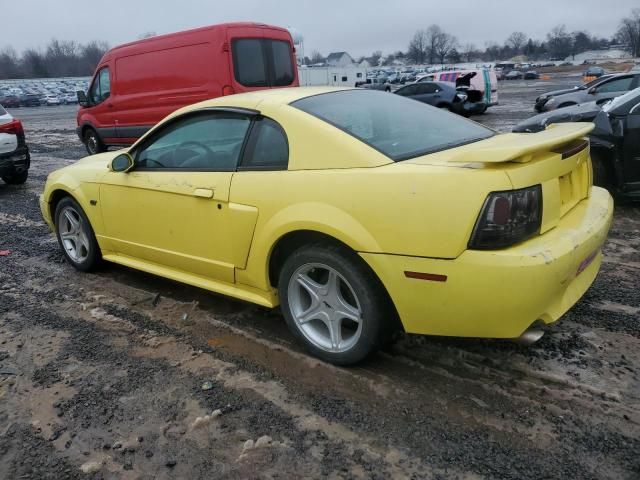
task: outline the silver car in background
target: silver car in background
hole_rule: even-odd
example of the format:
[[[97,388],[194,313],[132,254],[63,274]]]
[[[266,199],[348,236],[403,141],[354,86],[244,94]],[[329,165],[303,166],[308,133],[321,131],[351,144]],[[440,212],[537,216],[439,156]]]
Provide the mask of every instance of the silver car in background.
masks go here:
[[[613,75],[605,80],[587,89],[578,89],[564,94],[553,96],[547,100],[539,111],[543,112],[589,102],[595,102],[599,105],[613,98],[620,96],[633,89],[640,86],[640,73],[629,73],[625,74]]]

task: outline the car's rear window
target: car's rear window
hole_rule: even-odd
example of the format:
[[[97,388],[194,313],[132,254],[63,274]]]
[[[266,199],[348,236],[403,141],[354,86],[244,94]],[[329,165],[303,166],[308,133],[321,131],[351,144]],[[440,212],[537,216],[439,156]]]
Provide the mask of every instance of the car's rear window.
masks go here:
[[[292,103],[292,106],[323,120],[342,130],[379,151],[395,161],[400,161],[489,138],[496,133],[492,130],[453,114],[398,95],[364,90],[345,90],[305,98]]]

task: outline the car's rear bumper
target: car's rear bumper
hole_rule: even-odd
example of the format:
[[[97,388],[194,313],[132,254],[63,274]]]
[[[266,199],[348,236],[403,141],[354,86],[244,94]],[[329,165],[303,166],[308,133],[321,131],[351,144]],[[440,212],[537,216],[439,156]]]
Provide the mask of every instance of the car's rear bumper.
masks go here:
[[[601,249],[606,239],[613,215],[613,200],[606,190],[594,187],[590,198],[582,201],[562,219],[556,228],[538,237],[508,249],[492,251],[478,251],[468,250],[454,260],[447,260],[364,253],[360,254],[378,275],[387,289],[397,309],[405,330],[410,333],[449,336],[503,338],[517,338],[537,320],[548,324],[556,321],[579,300],[596,278],[602,261]],[[406,272],[433,274],[427,280],[408,278]]]
[[[27,145],[20,145],[17,149],[10,153],[0,154],[0,175],[4,176],[19,173],[29,169],[30,165],[30,154]]]

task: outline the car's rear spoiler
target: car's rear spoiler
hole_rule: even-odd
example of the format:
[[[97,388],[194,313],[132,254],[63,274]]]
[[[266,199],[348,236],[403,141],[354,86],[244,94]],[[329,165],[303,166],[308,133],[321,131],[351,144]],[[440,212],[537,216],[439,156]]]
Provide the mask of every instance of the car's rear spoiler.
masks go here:
[[[460,148],[449,158],[447,162],[464,163],[500,163],[513,161],[520,163],[525,163],[530,161],[535,153],[543,151],[549,151],[578,139],[582,138],[589,134],[594,128],[593,123],[567,123],[549,125],[545,130],[538,133],[509,133],[495,136],[483,141]]]

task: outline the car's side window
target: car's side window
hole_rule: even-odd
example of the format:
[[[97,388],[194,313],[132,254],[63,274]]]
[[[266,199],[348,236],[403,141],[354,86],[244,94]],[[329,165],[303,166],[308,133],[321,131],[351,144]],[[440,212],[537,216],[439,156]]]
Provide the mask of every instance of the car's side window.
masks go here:
[[[135,152],[136,170],[162,170],[173,171],[177,170],[196,171],[232,171],[236,169],[240,155],[251,120],[249,116],[233,113],[217,113],[208,112],[188,115],[178,119],[154,135]]]
[[[597,93],[604,93],[619,92],[628,91],[630,88],[634,77],[624,77],[626,78],[617,79],[607,82],[596,88]]]
[[[250,135],[242,162],[239,170],[286,170],[288,166],[289,156],[289,148],[287,136],[282,127],[276,122],[270,119],[263,117],[257,117]]]
[[[100,70],[96,76],[92,85],[89,92],[91,103],[95,105],[100,103],[109,98],[110,94],[110,83],[109,68],[105,67]]]
[[[417,85],[412,85],[405,87],[399,91],[397,93],[401,95],[402,96],[411,96],[416,94],[417,90]]]
[[[430,94],[435,93],[436,89],[436,86],[432,83],[426,83],[420,86],[419,94]]]

